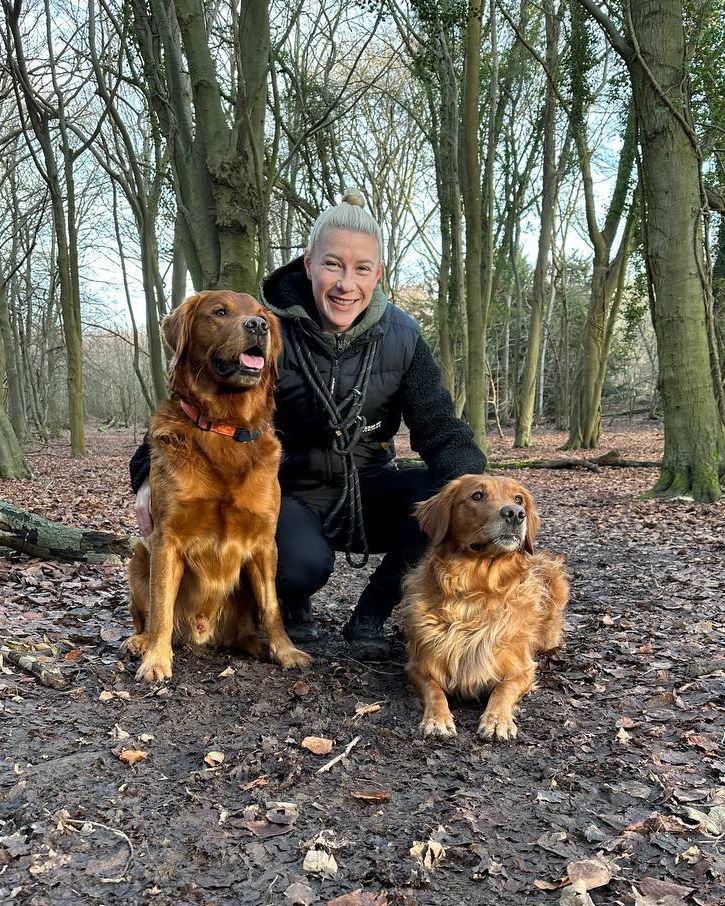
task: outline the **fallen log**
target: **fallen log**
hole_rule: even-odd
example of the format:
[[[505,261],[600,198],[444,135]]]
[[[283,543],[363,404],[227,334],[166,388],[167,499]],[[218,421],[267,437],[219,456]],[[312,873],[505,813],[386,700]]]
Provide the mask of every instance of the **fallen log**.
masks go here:
[[[566,458],[544,459],[538,459],[493,462],[489,460],[486,469],[495,470],[524,469],[528,468],[549,469],[585,469],[596,473],[601,467],[624,468],[661,468],[662,461],[650,461],[628,460],[623,459],[616,449],[590,460],[572,457]],[[400,465],[407,466],[422,464],[422,459],[414,457],[400,457],[396,460]]]
[[[19,509],[0,500],[0,547],[5,547],[43,559],[56,559],[102,564],[113,558],[129,557],[137,540],[136,536],[118,535],[93,529],[78,528],[50,521],[31,513]]]

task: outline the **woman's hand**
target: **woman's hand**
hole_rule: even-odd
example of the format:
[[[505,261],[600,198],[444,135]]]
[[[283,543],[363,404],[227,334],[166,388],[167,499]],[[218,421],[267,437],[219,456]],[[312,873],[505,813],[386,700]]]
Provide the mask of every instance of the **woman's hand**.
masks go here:
[[[154,528],[151,513],[151,493],[149,480],[148,479],[143,482],[138,491],[135,498],[135,508],[137,521],[142,534],[145,538],[152,534]]]

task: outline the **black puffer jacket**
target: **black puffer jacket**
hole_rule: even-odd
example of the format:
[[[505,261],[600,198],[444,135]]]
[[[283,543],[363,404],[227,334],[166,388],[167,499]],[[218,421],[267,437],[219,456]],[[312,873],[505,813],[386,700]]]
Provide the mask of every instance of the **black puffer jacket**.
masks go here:
[[[342,474],[342,459],[334,450],[334,434],[329,411],[319,393],[313,392],[310,372],[317,371],[344,421],[355,401],[354,387],[359,386],[365,358],[375,344],[358,431],[359,437],[352,450],[356,468],[365,476],[389,465],[395,454],[393,439],[403,418],[411,433],[411,445],[423,458],[436,485],[466,472],[482,472],[487,460],[473,442],[470,428],[454,415],[452,400],[442,386],[440,373],[414,319],[387,301],[378,287],[362,318],[343,334],[324,334],[318,321],[310,284],[301,257],[270,275],[262,285],[262,303],[281,318],[284,341],[276,398],[276,424],[285,453],[280,478],[284,490],[302,489],[311,479],[337,486]]]
[[[345,400],[355,396],[351,389],[359,384],[366,353],[375,345],[356,443],[352,447],[353,461],[362,475],[370,475],[389,466],[395,454],[393,439],[403,419],[410,430],[412,446],[428,466],[434,486],[464,473],[482,473],[487,459],[474,443],[469,427],[455,416],[451,397],[441,384],[441,374],[413,318],[387,301],[379,287],[361,318],[342,335],[323,334],[302,257],[271,273],[262,285],[262,303],[280,317],[284,341],[277,386],[275,422],[284,451],[280,477],[283,491],[300,493],[316,483],[338,488],[342,480],[342,458],[333,450],[335,437],[329,412],[319,394],[314,391],[309,373],[317,371],[344,421],[351,409]],[[130,461],[132,487],[136,492],[150,471],[150,450],[145,442]]]

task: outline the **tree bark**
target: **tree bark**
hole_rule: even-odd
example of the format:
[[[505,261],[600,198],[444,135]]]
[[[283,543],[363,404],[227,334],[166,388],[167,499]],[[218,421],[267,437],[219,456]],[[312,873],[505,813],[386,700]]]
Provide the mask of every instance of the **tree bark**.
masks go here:
[[[631,24],[629,38],[634,51],[627,60],[636,100],[641,148],[646,226],[646,256],[653,289],[653,320],[658,343],[659,377],[664,410],[665,446],[662,473],[653,493],[671,496],[690,493],[698,500],[714,500],[721,495],[720,479],[725,473],[725,433],[718,409],[711,366],[706,319],[708,289],[703,257],[702,197],[697,144],[688,110],[686,52],[682,0],[643,0],[631,6]]]

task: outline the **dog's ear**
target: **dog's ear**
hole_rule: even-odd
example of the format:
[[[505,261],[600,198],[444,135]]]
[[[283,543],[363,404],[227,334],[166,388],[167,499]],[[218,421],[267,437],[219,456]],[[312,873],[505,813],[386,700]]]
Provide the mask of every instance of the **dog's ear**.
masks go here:
[[[534,554],[534,541],[539,528],[540,520],[532,496],[526,489],[522,488],[521,492],[524,499],[524,506],[526,513],[526,523],[527,527],[526,534],[524,541],[524,551],[530,554]]]
[[[453,480],[444,486],[444,488],[431,498],[417,505],[414,511],[416,519],[422,531],[429,536],[433,545],[438,545],[446,538],[450,531],[453,498],[458,487],[459,481]]]
[[[175,358],[181,357],[188,343],[194,314],[200,299],[199,294],[195,294],[184,301],[161,320],[161,327],[165,341],[174,354]]]
[[[174,377],[177,369],[184,359],[191,335],[191,330],[195,313],[201,298],[200,294],[196,294],[188,298],[161,320],[161,328],[165,341],[173,353],[173,357],[170,366],[170,384],[173,384]]]
[[[282,352],[283,345],[279,320],[271,311],[265,311],[264,316],[269,324],[270,340],[270,347],[268,359],[269,367],[266,371],[263,380],[263,385],[272,394],[279,374],[279,358]]]

